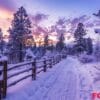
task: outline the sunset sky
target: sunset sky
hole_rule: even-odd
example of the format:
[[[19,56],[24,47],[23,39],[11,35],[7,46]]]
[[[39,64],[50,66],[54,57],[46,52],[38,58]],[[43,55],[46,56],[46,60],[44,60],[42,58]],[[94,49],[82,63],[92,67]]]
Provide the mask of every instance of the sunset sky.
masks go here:
[[[78,17],[84,15],[92,16],[93,13],[98,11],[100,8],[100,0],[0,0],[0,26],[2,29],[5,35],[8,32],[6,32],[10,26],[13,13],[21,6],[24,6],[27,11],[29,15],[33,15],[37,13],[43,13],[49,16],[49,18],[47,22],[48,26],[53,23],[60,17],[64,17],[68,19],[71,18]]]

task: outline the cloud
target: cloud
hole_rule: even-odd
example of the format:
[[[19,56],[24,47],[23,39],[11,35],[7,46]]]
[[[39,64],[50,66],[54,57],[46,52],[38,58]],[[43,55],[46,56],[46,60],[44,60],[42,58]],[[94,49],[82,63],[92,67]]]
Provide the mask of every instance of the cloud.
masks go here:
[[[38,24],[42,21],[46,19],[48,19],[48,15],[41,13],[39,13],[33,16],[32,17],[33,23]]]
[[[65,18],[61,18],[57,20],[59,21],[56,22],[56,25],[61,25],[61,26],[65,24],[66,24],[67,20]]]
[[[82,16],[75,18],[71,20],[71,29],[70,27],[69,32],[74,33],[75,30],[78,24],[79,23],[83,23],[85,25],[86,24],[89,28],[89,26],[92,27],[92,24],[89,20],[92,18],[86,15],[82,15]],[[88,23],[87,24],[87,22],[88,22]]]
[[[55,24],[56,25],[52,25],[50,29],[50,32],[56,32],[58,37],[62,34],[65,34],[66,32],[66,25],[69,24],[70,20],[69,19],[67,20],[64,18],[59,18]]]
[[[38,26],[38,28],[37,26],[35,30],[33,30],[34,35],[35,34],[36,35],[40,35],[41,33],[46,34],[48,34],[48,30],[46,28]]]
[[[94,23],[92,22],[88,22],[85,24],[86,28],[90,28],[94,27]]]
[[[46,28],[42,26],[41,27],[41,22],[45,21],[44,20],[48,19],[48,15],[42,13],[38,13],[34,15],[30,15],[30,16],[32,23],[33,29],[33,33],[34,35],[47,34],[49,33],[47,28]]]
[[[86,15],[82,15],[84,16],[81,16],[78,18],[80,22],[84,22],[90,20],[88,19],[92,18]]]
[[[85,22],[89,20],[91,18],[86,15],[84,15],[73,19],[71,22],[73,25],[74,23],[74,25],[79,23],[80,22],[84,23]]]

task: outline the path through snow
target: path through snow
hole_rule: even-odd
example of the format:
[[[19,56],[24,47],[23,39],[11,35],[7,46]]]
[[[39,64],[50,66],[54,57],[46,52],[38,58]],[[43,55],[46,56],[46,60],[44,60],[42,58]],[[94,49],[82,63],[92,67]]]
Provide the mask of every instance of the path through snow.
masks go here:
[[[32,82],[33,83],[29,83],[29,86],[27,86],[24,88],[18,91],[14,91],[14,93],[9,93],[9,88],[8,91],[8,95],[6,100],[92,100],[90,99],[91,97],[92,85],[92,81],[93,80],[89,81],[90,76],[88,77],[87,71],[82,67],[81,69],[81,65],[76,58],[69,57],[68,58],[62,61],[58,64],[53,67],[53,68],[48,70],[47,73],[42,73],[37,76],[37,80]]]

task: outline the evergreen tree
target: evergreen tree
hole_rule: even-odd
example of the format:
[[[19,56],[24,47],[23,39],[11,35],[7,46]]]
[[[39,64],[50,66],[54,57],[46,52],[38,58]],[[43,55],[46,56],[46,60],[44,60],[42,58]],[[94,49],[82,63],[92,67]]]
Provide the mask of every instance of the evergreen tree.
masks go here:
[[[82,52],[86,50],[85,40],[84,36],[86,35],[86,30],[85,32],[83,23],[79,23],[76,30],[74,34],[74,38],[76,39],[76,43],[75,48],[76,51],[81,53]]]
[[[11,40],[10,40],[12,45],[12,49],[16,52],[18,51],[19,53],[18,54],[20,63],[23,59],[22,49],[23,50],[25,46],[25,41],[31,33],[31,23],[25,9],[23,8],[25,7],[20,7],[18,11],[14,14],[14,18],[11,25],[13,26],[9,29],[10,35]]]
[[[83,38],[86,34],[86,30],[85,32],[83,23],[79,23],[76,30],[74,34],[75,39],[78,40],[84,39]]]
[[[3,39],[3,33],[1,28],[0,31],[0,50],[2,55],[3,53],[5,43]]]
[[[87,38],[86,41],[86,46],[87,54],[90,55],[93,53],[93,46],[92,39],[91,38]]]
[[[65,45],[64,40],[65,40],[63,32],[59,37],[59,39],[56,45],[56,49],[60,52],[62,51]]]
[[[95,44],[94,55],[96,57],[96,61],[100,61],[100,44],[99,46],[100,42],[100,41],[97,41],[96,46]]]
[[[44,39],[44,46],[47,50],[47,48],[49,45],[49,38],[47,34]]]

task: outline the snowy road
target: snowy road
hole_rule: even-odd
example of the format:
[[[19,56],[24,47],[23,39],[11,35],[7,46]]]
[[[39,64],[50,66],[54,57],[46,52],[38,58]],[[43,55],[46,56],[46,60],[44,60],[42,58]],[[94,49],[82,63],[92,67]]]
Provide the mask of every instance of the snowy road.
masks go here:
[[[91,100],[90,97],[92,96],[90,96],[92,89],[92,81],[89,81],[87,75],[86,70],[80,69],[81,65],[77,60],[77,59],[70,57],[68,57],[68,58],[64,60],[55,66],[51,69],[49,69],[47,73],[42,73],[37,76],[38,77],[36,81],[34,81],[31,83],[29,83],[29,86],[24,86],[27,88],[24,88],[18,91],[14,91],[14,93],[9,93],[8,91],[8,95],[6,100]],[[85,70],[85,74],[84,72]]]

